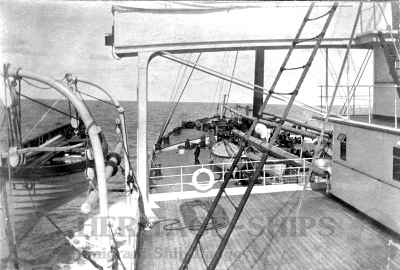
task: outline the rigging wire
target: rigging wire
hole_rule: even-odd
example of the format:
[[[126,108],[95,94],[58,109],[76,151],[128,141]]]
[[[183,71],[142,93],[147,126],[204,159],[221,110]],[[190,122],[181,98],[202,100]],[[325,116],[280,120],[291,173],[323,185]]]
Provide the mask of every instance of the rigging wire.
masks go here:
[[[20,95],[25,98],[31,101],[47,108],[49,108],[56,112],[57,112],[64,115],[65,116],[73,118],[76,118],[70,114],[67,113],[63,111],[50,106],[51,105],[48,105],[42,102],[36,100],[28,96],[21,93]]]
[[[23,81],[27,84],[31,86],[39,89],[46,90],[53,88],[49,86],[47,86],[46,87],[37,85],[36,84],[29,81],[28,79],[22,78],[22,82]]]
[[[217,105],[216,110],[218,114],[219,105],[223,102],[221,102],[222,98],[222,94],[224,87],[225,80],[218,80],[217,86],[216,89],[213,100],[216,101]],[[224,52],[222,62],[222,66],[225,67],[227,66],[227,62],[228,56],[227,58],[228,53],[226,52]],[[226,67],[225,69],[227,69]],[[217,97],[218,95],[218,99]]]
[[[175,80],[174,86],[169,98],[169,102],[172,102],[176,100],[178,96],[179,92],[178,90],[180,85],[182,84],[183,77],[185,76],[188,66],[186,66],[180,65]],[[164,121],[164,123],[161,129],[159,137],[157,141],[158,143],[159,141],[165,132],[166,128],[167,128],[166,124],[169,120],[169,114],[168,114]],[[188,58],[190,59],[193,55],[194,54],[190,54]],[[170,113],[171,112],[174,105],[172,105],[170,109]],[[184,55],[183,58],[184,59],[186,60],[187,55]]]
[[[84,95],[88,97],[92,98],[100,102],[107,104],[111,106],[116,107],[116,105],[110,102],[97,97],[87,93],[88,92],[84,92],[80,90],[77,90],[77,91],[80,95]]]
[[[175,79],[173,90],[170,95],[169,100],[171,102],[177,98],[178,96],[179,87],[182,83],[183,77],[185,77],[185,76],[188,66],[186,66],[180,65]],[[183,59],[190,58],[192,58],[193,54],[188,55],[190,56],[185,55],[184,54]]]
[[[235,57],[234,64],[231,75],[231,79],[229,85],[228,94],[227,92],[226,104],[228,101],[230,96],[232,85],[232,80],[233,80],[236,69],[237,62],[238,58],[238,55],[239,51],[236,51]]]
[[[350,103],[355,97],[355,93],[358,86],[363,76],[370,59],[371,55],[372,55],[372,51],[368,50],[365,56],[364,57],[363,61],[357,74],[356,77],[353,82],[350,93],[349,94],[350,99],[346,100],[341,109],[339,113],[342,114],[344,114],[345,109],[347,110],[350,105]]]
[[[183,61],[179,58],[174,56],[171,54],[164,51],[161,51],[159,55],[160,56],[183,65],[187,65],[203,72],[219,78],[223,78],[230,77],[222,73],[206,67],[201,65],[194,66],[192,62],[187,61]],[[262,93],[265,95],[269,93],[269,91],[262,87],[258,85],[252,84],[241,79],[233,78],[235,83],[243,87],[252,91],[256,91]],[[304,103],[299,101],[295,101],[294,106],[299,107],[314,113],[318,115],[324,116],[324,114],[320,112],[320,109]],[[282,96],[272,94],[271,98],[273,98],[282,102],[288,102],[289,98]],[[338,117],[342,118],[341,116],[335,115]],[[233,84],[233,79],[232,82]]]
[[[103,269],[103,267],[98,264],[91,258],[90,253],[86,250],[80,250],[75,247],[71,240],[53,220],[45,213],[39,209],[37,205],[34,201],[32,197],[31,191],[29,189],[29,196],[31,203],[36,210],[37,213],[41,213],[45,217],[46,217],[51,224],[60,232],[75,250],[76,250],[97,269]],[[43,114],[41,118],[34,126],[24,137],[24,138],[28,136],[46,117],[51,110],[53,110],[67,116],[73,117],[62,111],[57,109],[54,106],[61,100],[56,100],[51,106],[33,99],[21,93],[21,85],[19,85],[19,98],[22,96],[38,104],[49,109]],[[123,268],[125,268],[119,254],[118,248],[115,246],[113,251],[114,251]],[[52,87],[46,88],[42,87],[32,83],[24,79],[23,79],[27,84],[40,89],[49,89]],[[76,89],[80,96],[82,93],[87,95],[98,100],[116,106],[109,102],[102,100],[83,92],[81,92]],[[8,170],[9,184],[12,181],[11,176],[11,169],[9,161],[8,164]],[[111,228],[110,229],[115,243],[114,235]],[[127,153],[127,150],[123,144],[124,152]],[[8,128],[10,131],[10,122],[8,121]],[[9,145],[11,145],[10,137],[8,137]],[[130,168],[132,167],[130,161],[128,163]],[[9,98],[5,97],[6,101]]]
[[[29,131],[23,136],[22,140],[25,140],[37,127],[42,121],[46,118],[50,111],[52,111],[53,107],[60,101],[59,99],[55,101],[41,117]]]
[[[194,67],[193,67],[190,72],[184,86],[183,87],[177,101],[176,101],[174,105],[171,109],[169,113],[168,117],[163,127],[157,140],[157,142],[160,142],[161,138],[164,134],[166,129],[168,126],[177,107],[187,87],[190,80],[195,69]],[[199,53],[195,61],[195,65],[197,65],[202,54],[203,53]]]
[[[328,56],[328,70],[330,77],[333,81],[336,81],[337,79],[337,73],[335,69],[335,67],[332,62],[330,58]],[[326,90],[326,97],[324,98],[328,98],[329,96],[329,90],[330,86],[328,84],[328,89],[324,89]],[[343,89],[339,88],[338,91],[339,91],[339,95],[345,95],[345,92],[344,94]],[[340,54],[338,51],[339,56],[340,58]],[[322,51],[321,52],[322,54]]]
[[[323,141],[323,138],[328,120],[332,110],[334,102],[337,92],[343,73],[345,66],[348,61],[348,56],[350,52],[351,47],[351,43],[352,43],[355,37],[356,28],[360,18],[363,5],[362,0],[358,5],[357,15],[356,16],[352,29],[349,41],[347,45],[346,50],[340,69],[333,94],[326,113],[324,118],[322,122],[321,130],[313,156],[311,162],[311,167],[309,168],[309,172],[307,177],[305,177],[303,190],[305,190],[308,182],[310,182],[312,174],[312,165],[319,156],[319,153],[321,149],[321,145]],[[298,203],[296,213],[296,218],[303,207],[303,202],[304,194],[302,193],[301,199]]]

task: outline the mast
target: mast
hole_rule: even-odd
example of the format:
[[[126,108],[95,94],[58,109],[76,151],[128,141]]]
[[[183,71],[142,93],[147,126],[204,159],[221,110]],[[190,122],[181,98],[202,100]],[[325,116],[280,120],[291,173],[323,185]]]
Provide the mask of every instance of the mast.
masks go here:
[[[265,56],[263,48],[257,48],[255,51],[255,62],[254,81],[254,85],[257,85],[263,87],[264,85],[264,60]],[[263,100],[263,93],[260,91],[254,91],[253,94],[253,117],[259,117],[258,113],[261,106],[262,106]],[[254,89],[257,90],[259,89]]]

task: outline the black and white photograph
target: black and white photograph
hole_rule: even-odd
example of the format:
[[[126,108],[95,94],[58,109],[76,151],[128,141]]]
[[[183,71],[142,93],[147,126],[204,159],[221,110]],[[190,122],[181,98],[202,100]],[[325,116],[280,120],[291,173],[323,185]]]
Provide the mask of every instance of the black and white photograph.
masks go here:
[[[320,1],[258,1],[200,0],[196,1],[0,0],[0,270],[353,270],[397,270],[400,265],[400,0]]]

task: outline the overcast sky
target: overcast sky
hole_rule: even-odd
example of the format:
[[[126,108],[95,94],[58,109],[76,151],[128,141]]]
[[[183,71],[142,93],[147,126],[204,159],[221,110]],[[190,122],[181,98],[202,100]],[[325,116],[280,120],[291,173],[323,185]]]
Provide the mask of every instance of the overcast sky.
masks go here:
[[[104,46],[104,34],[111,32],[112,23],[111,2],[19,1],[0,1],[0,58],[2,63],[10,62],[14,65],[59,79],[68,71],[81,78],[90,80],[108,89],[120,100],[136,100],[137,63],[135,57],[118,61],[112,58],[110,47]],[[156,59],[151,65],[149,99],[168,101],[174,88],[177,74],[183,70],[173,63],[168,63],[164,60]],[[184,99],[188,101],[217,101],[221,86],[225,92],[229,84],[223,85],[217,80],[195,72]],[[207,54],[202,56],[201,63],[212,66],[221,71],[228,73],[232,70],[234,59],[234,52],[229,53]],[[237,70],[237,76],[249,82],[253,81],[254,54],[250,52],[240,52]],[[266,86],[273,79],[284,55],[283,52],[266,52]],[[324,57],[322,51],[315,60],[314,69],[310,71],[309,80],[304,83],[309,87],[315,87],[323,82],[323,74],[321,69],[324,65],[323,61]],[[251,102],[251,92],[233,87],[231,101],[236,102]],[[332,52],[331,65],[338,71],[340,60],[340,52]],[[303,99],[313,98],[313,103],[317,100],[315,90],[304,95]],[[35,93],[36,97],[51,97],[48,93]],[[191,55],[182,55],[183,58]],[[355,53],[355,59],[359,56]]]

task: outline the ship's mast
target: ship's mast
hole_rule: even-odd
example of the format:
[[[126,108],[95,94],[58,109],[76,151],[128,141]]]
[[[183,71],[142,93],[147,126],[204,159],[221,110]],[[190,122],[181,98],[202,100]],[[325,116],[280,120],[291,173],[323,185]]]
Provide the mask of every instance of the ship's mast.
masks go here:
[[[254,81],[254,85],[258,85],[259,86],[264,87],[264,60],[265,56],[264,49],[262,48],[257,48],[255,51],[255,62]],[[259,117],[258,113],[261,106],[262,106],[263,100],[263,93],[260,91],[254,91],[253,94],[253,117]]]

